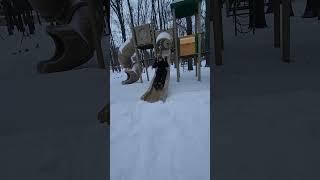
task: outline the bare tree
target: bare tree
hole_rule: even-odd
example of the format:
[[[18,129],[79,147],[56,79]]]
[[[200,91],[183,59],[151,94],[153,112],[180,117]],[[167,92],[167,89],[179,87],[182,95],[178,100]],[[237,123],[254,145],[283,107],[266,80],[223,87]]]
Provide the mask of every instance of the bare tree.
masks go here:
[[[110,3],[111,7],[115,13],[118,19],[121,31],[123,43],[124,42],[126,41],[126,33],[124,17],[123,10],[123,4],[122,0],[110,0]]]
[[[137,9],[136,8],[137,14],[137,25],[140,25],[140,18],[142,11],[142,0],[138,0]]]
[[[153,21],[156,28],[158,27],[157,17],[155,7],[155,0],[151,0],[152,11],[151,15],[152,13],[151,17],[152,19],[151,20]]]
[[[149,12],[148,13],[149,9],[149,0],[144,0],[144,5],[143,9],[142,20],[143,24],[147,23],[147,19]]]
[[[132,7],[130,1],[131,0],[127,0],[127,3],[129,11],[130,21],[132,27],[133,29],[134,23],[133,15],[132,11]]]
[[[157,0],[158,6],[157,5],[158,9],[158,13],[159,25],[160,30],[163,30],[163,24],[161,15],[161,11],[160,0]]]
[[[164,0],[161,0],[161,16],[163,24],[163,28],[165,31],[166,27],[166,22],[164,18],[164,9],[165,11],[164,6]]]

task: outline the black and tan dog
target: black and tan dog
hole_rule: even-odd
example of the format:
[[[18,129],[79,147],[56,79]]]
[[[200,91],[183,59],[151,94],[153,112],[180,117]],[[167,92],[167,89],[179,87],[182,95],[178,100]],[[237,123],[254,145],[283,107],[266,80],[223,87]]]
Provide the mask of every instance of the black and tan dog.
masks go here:
[[[162,90],[162,89],[164,86],[166,78],[167,73],[167,69],[165,68],[169,67],[169,65],[166,59],[164,59],[161,57],[159,57],[155,62],[152,67],[155,68],[156,68],[156,73],[155,78],[153,83],[153,87],[157,90]]]

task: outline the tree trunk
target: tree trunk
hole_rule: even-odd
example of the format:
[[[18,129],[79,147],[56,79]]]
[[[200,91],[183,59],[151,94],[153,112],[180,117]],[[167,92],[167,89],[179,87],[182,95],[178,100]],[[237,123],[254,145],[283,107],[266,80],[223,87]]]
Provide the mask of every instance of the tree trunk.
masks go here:
[[[165,31],[166,27],[166,22],[164,18],[164,6],[163,8],[164,4],[164,2],[165,1],[161,0],[161,16],[163,24],[163,28]]]
[[[152,11],[151,15],[152,13],[151,17],[154,23],[155,28],[157,29],[158,28],[158,24],[156,15],[155,4],[155,0],[153,0],[151,1],[152,5]]]
[[[123,10],[122,1],[115,0],[111,0],[109,1],[111,6],[113,10],[116,14],[119,22],[122,38],[123,42],[127,41],[126,40],[126,32],[124,19],[123,14]]]
[[[142,4],[141,0],[138,0],[138,4],[137,13],[137,23],[138,27],[140,24],[140,20],[141,6],[142,8],[141,4]]]
[[[157,0],[158,6],[158,14],[159,20],[160,30],[164,29],[163,28],[163,24],[161,16],[161,11],[160,0]]]
[[[192,20],[191,16],[187,17],[186,16],[187,31],[187,35],[191,35],[192,33]],[[189,71],[193,70],[193,65],[192,60],[193,62],[192,58],[191,58],[187,60],[188,64],[188,69]]]
[[[124,21],[120,21],[120,26],[122,37],[123,42],[127,41],[126,40],[126,31]]]
[[[269,0],[269,5],[268,5],[266,13],[268,14],[269,13],[273,13],[274,12],[273,9],[273,0]],[[291,11],[290,16],[294,16],[294,12],[292,6],[292,1],[290,1],[290,5]]]
[[[129,0],[127,0],[127,2],[129,10],[130,20],[132,27],[133,29],[134,25],[134,22],[133,17],[131,4]]]
[[[267,27],[265,16],[264,5],[264,0],[251,0],[249,1],[250,11],[250,27],[253,28],[251,27],[259,28],[263,28]],[[254,15],[251,13],[253,10]]]

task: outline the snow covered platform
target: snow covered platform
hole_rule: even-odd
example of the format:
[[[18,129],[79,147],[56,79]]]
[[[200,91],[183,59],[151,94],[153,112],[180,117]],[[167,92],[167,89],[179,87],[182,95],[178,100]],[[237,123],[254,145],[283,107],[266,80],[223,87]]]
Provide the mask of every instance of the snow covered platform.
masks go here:
[[[110,163],[111,167],[111,180],[176,180],[180,179],[187,180],[209,180],[210,174],[210,114],[209,110],[210,106],[210,69],[203,67],[202,72],[202,80],[200,83],[195,76],[195,71],[187,71],[181,72],[181,81],[176,83],[176,76],[175,69],[171,67],[171,78],[169,86],[169,93],[165,103],[162,102],[150,103],[140,100],[141,95],[146,91],[150,84],[147,80],[145,72],[143,76],[144,83],[137,82],[133,84],[122,86],[121,81],[127,77],[124,73],[116,73],[111,76],[111,129],[110,133],[111,147],[110,152],[111,159]],[[154,70],[149,68],[150,80],[153,76]]]
[[[1,63],[0,68],[0,98],[1,104],[0,115],[0,179],[4,180],[15,179],[40,179],[44,180],[69,179],[85,180],[92,179],[106,179],[107,173],[107,156],[109,152],[107,130],[98,123],[97,113],[106,104],[107,86],[106,71],[93,68],[86,68],[67,72],[44,75],[38,74],[35,69],[37,62],[50,58],[53,53],[53,43],[43,31],[37,33],[37,37],[23,40],[22,53],[17,52],[22,37],[6,37],[6,30],[1,28],[0,33],[7,40],[0,40]],[[38,42],[40,47],[36,48]],[[29,51],[25,52],[26,47]]]
[[[291,19],[292,57],[293,63],[287,64],[281,61],[280,49],[273,49],[273,15],[267,15],[268,29],[256,30],[256,35],[249,35],[245,37],[234,37],[232,18],[224,20],[224,35],[225,41],[224,66],[214,68],[215,81],[214,108],[214,128],[213,132],[216,141],[214,145],[215,173],[215,178],[227,180],[244,179],[248,180],[285,179],[297,180],[302,179],[319,179],[320,143],[320,85],[319,80],[320,74],[319,41],[320,23],[315,19],[303,19],[299,17],[303,12],[306,1],[296,1],[293,6],[296,17]]]

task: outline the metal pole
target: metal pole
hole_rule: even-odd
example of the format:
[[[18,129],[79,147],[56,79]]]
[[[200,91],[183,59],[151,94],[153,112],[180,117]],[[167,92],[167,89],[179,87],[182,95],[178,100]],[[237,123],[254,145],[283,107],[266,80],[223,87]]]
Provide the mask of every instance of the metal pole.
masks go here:
[[[199,24],[197,23],[199,23],[198,18],[199,20],[198,15],[198,14],[196,11],[195,18],[195,48],[198,47],[199,43],[198,45],[198,28]],[[198,58],[198,53],[196,48],[195,53],[194,57],[193,55],[195,62],[196,66],[195,71],[195,76],[198,77],[198,63],[199,59]]]
[[[146,50],[142,51],[144,52],[143,56],[145,69],[146,69],[147,81],[149,81],[148,67],[148,66],[150,64],[145,62],[147,61],[145,55],[147,52]]]
[[[178,40],[177,27],[176,20],[175,9],[173,9],[173,24],[174,28],[173,29],[174,33],[175,49],[175,58],[174,58],[176,66],[177,78],[177,82],[181,81],[180,80],[180,76],[179,63],[179,57],[178,53],[179,55]]]
[[[198,81],[201,81],[201,65],[200,67],[201,63],[201,36],[200,32],[201,22],[200,18],[201,8],[201,0],[198,4],[198,8],[196,21],[197,21],[196,25],[197,25],[196,29],[197,33],[196,34],[198,37],[198,50],[197,65],[197,69]]]

